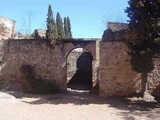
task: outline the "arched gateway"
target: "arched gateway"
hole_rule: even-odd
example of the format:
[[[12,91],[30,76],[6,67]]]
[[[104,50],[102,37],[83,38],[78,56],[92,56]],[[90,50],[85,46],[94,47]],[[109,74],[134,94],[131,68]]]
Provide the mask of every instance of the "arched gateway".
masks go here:
[[[77,70],[76,70],[75,74],[69,83],[72,83],[68,85],[70,86],[73,83],[82,83],[84,85],[85,83],[87,87],[88,84],[90,84],[89,90],[90,88],[90,90],[95,86],[96,82],[96,77],[94,77],[98,74],[95,72],[97,68],[96,64],[97,62],[96,49],[97,51],[96,47],[98,40],[96,43],[96,39],[92,40],[94,39],[89,40],[88,38],[87,40],[81,39],[77,39],[73,40],[64,40],[63,43],[63,51],[65,59],[66,59],[65,68],[64,73],[65,71],[65,79],[67,83],[67,58],[68,56],[71,52],[72,51],[77,48],[82,48],[84,51],[82,55],[77,58]],[[85,63],[83,62],[87,62],[90,61],[88,64],[90,67],[91,65],[91,70],[88,69],[88,71],[82,68],[85,68],[83,67],[79,68],[78,66],[80,66],[79,64],[80,63],[84,64],[82,65],[81,66],[85,66]],[[87,57],[85,58],[89,60],[87,60],[85,61],[83,57]],[[80,62],[78,61],[82,59],[82,62]],[[82,89],[80,88],[75,88],[78,89]],[[89,79],[91,79],[91,83],[90,81]],[[88,80],[89,83],[87,83]],[[90,57],[91,55],[91,59]]]
[[[91,90],[94,85],[95,87],[95,81],[96,83],[95,76],[98,73],[95,73],[96,69],[96,40],[84,40],[78,39],[80,40],[69,40],[63,41],[63,49],[66,61],[66,65],[68,64],[67,62],[67,58],[69,54],[77,48],[82,48],[84,50],[80,56],[75,60],[70,59],[71,63],[69,64],[73,64],[76,60],[76,69],[74,73],[75,73],[72,77],[70,81],[68,82],[67,87],[77,89],[86,89]],[[65,67],[66,69],[65,79],[67,80],[67,68],[69,67]],[[77,53],[75,52],[71,54],[73,58],[74,59],[75,59],[73,55]]]

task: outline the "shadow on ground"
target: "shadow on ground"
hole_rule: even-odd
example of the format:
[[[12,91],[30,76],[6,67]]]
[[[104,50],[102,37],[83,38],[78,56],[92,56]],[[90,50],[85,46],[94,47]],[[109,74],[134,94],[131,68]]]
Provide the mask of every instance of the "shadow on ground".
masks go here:
[[[116,109],[120,110],[121,111],[117,114],[124,117],[124,120],[133,120],[135,119],[134,116],[145,116],[150,119],[155,119],[160,118],[160,102],[155,101],[151,102],[147,102],[142,100],[143,99],[133,98],[132,99],[126,98],[103,98],[96,95],[94,95],[88,92],[80,91],[67,91],[69,92],[64,94],[48,95],[39,95],[27,94],[15,92],[8,92],[8,93],[13,95],[14,96],[18,99],[22,99],[22,100],[22,102],[33,105],[48,104],[56,104],[56,105],[60,104],[64,104],[83,105],[91,105],[89,104],[103,105],[103,104]],[[23,100],[23,98],[37,98],[32,101],[29,101]]]

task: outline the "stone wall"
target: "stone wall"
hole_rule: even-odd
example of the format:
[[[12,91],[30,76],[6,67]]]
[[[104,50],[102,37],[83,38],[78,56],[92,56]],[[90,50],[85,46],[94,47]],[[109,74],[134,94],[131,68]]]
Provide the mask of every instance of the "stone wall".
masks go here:
[[[28,84],[26,80],[23,77],[22,71],[20,70],[21,66],[26,65],[31,65],[35,71],[35,75],[36,79],[41,78],[47,81],[51,81],[55,82],[58,87],[59,87],[61,91],[67,91],[67,76],[66,57],[70,51],[77,47],[80,48],[87,49],[91,54],[93,58],[92,65],[92,78],[93,86],[98,85],[94,83],[99,83],[98,87],[100,91],[100,95],[105,97],[114,96],[127,96],[134,95],[140,93],[141,89],[141,73],[135,72],[132,68],[131,62],[131,58],[128,53],[129,53],[129,49],[125,42],[121,41],[109,41],[111,42],[106,41],[102,42],[88,41],[74,41],[76,42],[71,41],[51,42],[44,40],[1,40],[0,43],[0,88],[6,88],[21,90],[23,86]],[[160,96],[160,59],[156,58],[158,59],[154,59],[154,69],[148,75],[148,88],[150,93],[155,96]]]
[[[101,42],[99,47],[100,49],[100,69],[99,67],[100,75],[100,95],[105,96],[125,96],[139,94],[142,88],[141,89],[141,84],[143,84],[141,78],[141,73],[137,73],[132,69],[131,56],[129,56],[129,50],[125,42],[138,40],[138,37],[136,33],[126,28],[129,26],[126,24],[120,23],[110,23],[109,21],[108,25],[108,29],[104,31],[102,38],[102,42]],[[148,74],[148,78],[147,83],[149,92],[153,95],[155,96],[159,96],[160,90],[160,69],[159,71],[160,65],[160,59],[156,58],[158,59],[154,59],[154,69],[149,73]],[[137,63],[137,68],[139,67]]]
[[[48,81],[54,81],[59,87],[61,91],[65,91],[66,90],[66,86],[65,71],[64,73],[65,67],[65,60],[62,53],[61,48],[59,45],[52,45],[44,40],[39,41],[35,40],[8,40],[4,43],[5,48],[5,52],[3,55],[3,62],[1,63],[0,78],[1,83],[1,87],[6,84],[7,86],[11,85],[12,87],[10,88],[15,89],[21,89],[25,83],[26,85],[28,81],[24,81],[22,73],[20,69],[22,65],[30,65],[34,67],[35,72],[36,76],[34,77],[44,79]]]
[[[141,73],[138,73],[133,70],[130,62],[131,58],[128,53],[129,53],[129,50],[126,44],[127,43],[125,43],[121,41],[114,41],[112,42],[101,42],[100,45],[100,65],[99,70],[100,76],[99,80],[100,84],[100,95],[103,96],[107,97],[112,96],[126,96],[135,95],[141,92]],[[159,96],[160,90],[160,59],[155,59],[154,63],[155,65],[155,69],[149,73],[148,78],[148,88],[150,93],[155,96]]]
[[[130,58],[128,55],[129,48],[122,42],[101,42],[100,45],[100,69],[99,67],[100,75],[100,95],[103,96],[124,96],[132,94],[137,92],[139,88],[140,84],[139,75],[135,72],[132,69],[132,67],[130,63]]]
[[[7,18],[3,17],[0,16],[0,39],[6,39],[13,38],[14,34],[15,36],[16,30],[15,21],[11,20]]]
[[[128,23],[124,23],[114,22],[107,22],[107,29],[110,29],[114,32],[122,30],[128,29]]]
[[[95,46],[96,42],[94,41],[84,41],[68,40],[67,42],[62,40],[51,41],[47,40],[28,40],[22,39],[24,40],[0,40],[0,56],[1,60],[0,67],[0,88],[9,89],[13,90],[14,89],[21,90],[24,86],[28,85],[28,81],[24,78],[24,74],[21,69],[22,66],[31,66],[34,68],[35,76],[34,76],[36,80],[40,80],[42,79],[48,81],[53,81],[60,89],[60,91],[66,91],[67,89],[67,62],[66,64],[68,52],[73,50],[73,48],[81,48],[85,49],[86,48],[90,50],[91,50],[90,54],[96,58],[95,51],[96,53]]]
[[[33,33],[32,34],[33,37],[37,39],[45,39],[46,37],[46,30],[40,29],[35,29]]]
[[[154,58],[154,70],[151,71],[148,75],[148,88],[149,90],[152,94],[153,95],[157,97],[159,97],[160,95],[160,58],[156,58],[155,60]]]

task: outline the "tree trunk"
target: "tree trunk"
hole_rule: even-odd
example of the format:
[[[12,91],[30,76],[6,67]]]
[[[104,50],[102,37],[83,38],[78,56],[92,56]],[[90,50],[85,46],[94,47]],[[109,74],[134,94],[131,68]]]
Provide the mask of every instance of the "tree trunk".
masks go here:
[[[148,92],[148,89],[147,80],[148,82],[147,77],[148,73],[147,72],[143,72],[141,75],[141,81],[142,79],[141,83],[142,91],[141,89],[142,96],[145,101],[154,101],[154,97]]]
[[[147,83],[147,72],[142,72],[141,77],[141,91],[143,97],[146,91],[147,92],[148,92]]]

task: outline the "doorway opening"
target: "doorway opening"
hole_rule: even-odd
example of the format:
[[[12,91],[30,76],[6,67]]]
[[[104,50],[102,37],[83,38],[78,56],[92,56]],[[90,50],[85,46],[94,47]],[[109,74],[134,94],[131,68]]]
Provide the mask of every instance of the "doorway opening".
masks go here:
[[[82,48],[77,48],[73,50],[72,50],[69,54],[67,58],[67,88],[74,90],[88,90],[88,91],[92,89],[92,63],[93,57],[91,53],[86,50],[85,50]]]

